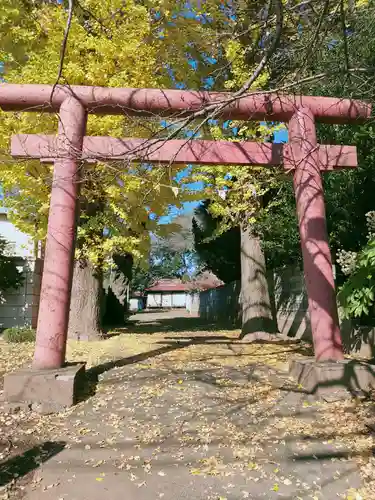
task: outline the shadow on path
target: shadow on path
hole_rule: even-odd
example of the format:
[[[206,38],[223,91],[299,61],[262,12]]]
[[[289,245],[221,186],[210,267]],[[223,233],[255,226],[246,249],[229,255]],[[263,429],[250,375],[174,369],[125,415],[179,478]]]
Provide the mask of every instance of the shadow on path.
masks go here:
[[[65,442],[46,442],[42,444],[35,446],[21,454],[8,459],[0,464],[0,487],[7,485],[14,479],[22,477],[35,470],[43,463],[59,453],[63,450],[66,444]]]
[[[172,316],[173,312],[167,313],[160,313],[148,312],[133,316],[124,327],[115,329],[111,334],[131,333],[140,334],[153,334],[167,332],[189,332],[204,331],[209,332],[221,330],[237,330],[233,325],[229,324],[207,322],[198,317],[186,316],[182,315],[178,317],[178,312],[174,313],[177,315]]]
[[[167,336],[154,345],[161,347],[138,354],[126,357],[105,362],[88,369],[86,373],[89,380],[93,386],[90,391],[89,395],[93,395],[96,390],[96,386],[99,380],[100,375],[113,369],[142,362],[160,355],[170,352],[186,348],[193,345],[213,345],[217,344],[227,346],[230,350],[232,345],[238,344],[237,340],[225,335],[212,335],[208,336],[192,335],[187,336],[171,337]],[[296,344],[294,348],[288,344],[290,348],[283,351],[277,351],[266,354],[271,355],[286,352],[304,354],[309,354],[309,348],[300,344]],[[231,351],[222,356],[228,357],[245,357],[251,355],[244,352],[239,352]],[[241,342],[242,348],[248,344]],[[249,342],[248,345],[255,345]],[[251,356],[255,356],[252,352]]]

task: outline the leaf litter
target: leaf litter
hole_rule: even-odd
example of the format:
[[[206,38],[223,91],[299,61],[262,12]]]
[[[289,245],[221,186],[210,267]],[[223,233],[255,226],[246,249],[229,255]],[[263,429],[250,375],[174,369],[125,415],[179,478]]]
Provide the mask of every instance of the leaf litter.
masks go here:
[[[269,458],[258,459],[265,450],[264,443],[271,443],[274,450],[283,445],[290,438],[298,435],[298,450],[306,450],[309,444],[320,439],[324,446],[347,450],[357,460],[364,487],[358,491],[349,486],[342,498],[362,500],[375,498],[375,458],[372,451],[375,446],[375,439],[366,426],[373,413],[373,402],[352,400],[319,404],[308,401],[300,405],[304,411],[313,408],[317,416],[312,420],[306,419],[296,411],[275,416],[275,407],[282,394],[270,381],[270,375],[284,373],[287,381],[287,367],[291,356],[302,356],[309,352],[296,352],[296,346],[257,344],[241,345],[241,355],[236,354],[227,345],[238,337],[237,331],[220,331],[223,341],[205,342],[213,333],[205,331],[194,332],[191,337],[195,342],[178,341],[187,334],[169,331],[150,334],[125,333],[102,341],[88,342],[68,342],[67,361],[87,361],[87,369],[111,361],[115,368],[103,376],[93,397],[60,414],[45,416],[20,410],[16,413],[1,411],[0,417],[1,443],[0,451],[1,471],[14,476],[0,492],[0,498],[21,498],[26,484],[37,489],[41,481],[29,475],[21,477],[6,468],[7,460],[44,441],[66,440],[68,448],[88,439],[82,446],[89,453],[93,445],[105,449],[116,449],[117,442],[126,441],[133,442],[135,450],[152,443],[155,453],[145,461],[135,454],[111,461],[114,467],[128,472],[130,481],[137,482],[138,487],[147,487],[147,478],[154,473],[162,479],[167,474],[158,464],[162,444],[173,437],[181,449],[173,454],[176,464],[187,467],[191,475],[230,477],[237,472],[251,474],[249,480],[255,483],[267,479],[271,482],[270,495],[280,493],[284,487],[297,486],[302,491],[311,491],[311,498],[319,498],[319,477],[315,485],[310,485],[290,474],[285,474],[280,465]],[[4,374],[31,363],[34,344],[10,344],[0,341],[0,373]],[[112,429],[110,440],[91,441],[100,434],[101,421],[97,426],[85,422],[88,411],[99,416],[105,412],[105,426]],[[160,348],[161,354],[132,365],[125,378],[121,366],[121,360],[153,351]],[[117,398],[119,389],[127,390],[141,373],[146,373],[138,387],[137,398]],[[214,388],[213,401],[200,401],[197,406],[196,396],[203,386]],[[185,458],[185,449],[207,456],[198,459]],[[96,460],[89,463],[100,472],[106,460]],[[207,416],[214,410],[220,412],[220,419],[211,419]],[[213,443],[219,443],[217,453],[212,456],[210,449]],[[174,403],[166,408],[165,402],[172,394]],[[56,482],[43,488],[55,488],[60,483]],[[165,410],[168,414],[167,424],[162,420]],[[103,472],[95,479],[100,482],[104,480]],[[251,493],[242,492],[243,498],[251,498]],[[143,410],[145,418],[139,418],[139,409]],[[176,342],[175,349],[171,348],[171,338]],[[229,480],[226,487],[230,488],[234,485]],[[242,413],[243,419],[237,418]]]

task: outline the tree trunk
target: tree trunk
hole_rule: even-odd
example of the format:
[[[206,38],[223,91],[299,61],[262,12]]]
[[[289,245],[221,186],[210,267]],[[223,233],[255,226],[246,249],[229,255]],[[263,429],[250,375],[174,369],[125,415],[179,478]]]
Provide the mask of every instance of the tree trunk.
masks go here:
[[[128,307],[128,297],[127,293],[132,271],[133,259],[130,254],[122,255],[118,255],[114,254],[113,259],[115,265],[104,279],[103,283],[103,287],[106,293],[105,300],[105,312],[103,316],[103,323],[104,327],[122,327],[125,323],[125,317]]]
[[[101,311],[102,289],[102,278],[101,273],[95,270],[89,261],[75,261],[74,268],[68,333],[68,337],[77,340],[98,340],[101,336]]]
[[[241,228],[241,291],[240,298],[242,313],[242,326],[241,339],[252,340],[269,340],[271,336],[277,332],[276,324],[272,313],[272,309],[266,273],[265,259],[261,244],[260,238],[253,233],[251,228]]]

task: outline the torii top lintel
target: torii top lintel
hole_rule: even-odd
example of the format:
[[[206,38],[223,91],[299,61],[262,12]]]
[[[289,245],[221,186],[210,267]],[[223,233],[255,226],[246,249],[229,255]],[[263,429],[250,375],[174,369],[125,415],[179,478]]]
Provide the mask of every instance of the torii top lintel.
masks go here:
[[[123,114],[143,116],[160,115],[166,116],[179,114],[188,115],[208,105],[220,102],[231,97],[230,93],[209,92],[205,91],[121,88],[94,87],[84,86],[59,86],[29,84],[25,85],[17,84],[0,84],[0,108],[6,111],[38,111],[53,112],[58,111],[63,101],[69,96],[75,96],[90,113],[99,114]],[[227,119],[260,120],[272,120],[284,122],[288,122],[297,109],[301,107],[309,108],[317,121],[329,123],[345,123],[366,121],[371,116],[371,104],[363,101],[326,97],[290,95],[273,93],[255,93],[240,98],[228,104],[219,115]]]

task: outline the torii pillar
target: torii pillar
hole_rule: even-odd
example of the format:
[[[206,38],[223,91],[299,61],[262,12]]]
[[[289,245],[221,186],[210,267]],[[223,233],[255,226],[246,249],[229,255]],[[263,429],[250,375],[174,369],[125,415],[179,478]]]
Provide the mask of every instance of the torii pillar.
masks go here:
[[[44,262],[40,298],[36,341],[33,364],[33,370],[20,370],[4,376],[4,391],[7,401],[25,405],[41,413],[52,413],[73,405],[85,383],[85,363],[78,363],[65,366],[65,359],[74,259],[80,172],[83,138],[85,134],[87,117],[86,110],[74,96],[68,96],[60,106],[57,142],[57,155],[54,164]]]
[[[314,115],[309,108],[300,107],[291,119],[288,126],[290,151],[295,170],[293,179],[302,252],[305,280],[308,298],[310,320],[316,361],[343,359],[343,351],[336,300],[335,287],[331,255],[326,224],[326,218],[322,178],[320,168]]]
[[[33,365],[36,369],[60,368],[64,365],[66,348],[74,258],[75,242],[77,219],[77,208],[83,139],[85,134],[87,117],[86,110],[75,97],[69,96],[61,105],[59,115],[57,151],[58,155],[54,165],[47,233],[37,330],[39,334],[35,349]]]

